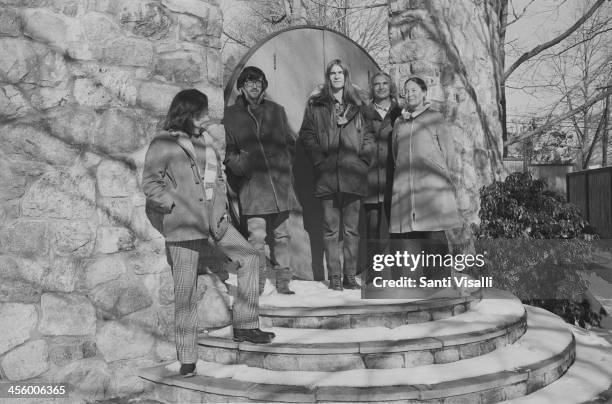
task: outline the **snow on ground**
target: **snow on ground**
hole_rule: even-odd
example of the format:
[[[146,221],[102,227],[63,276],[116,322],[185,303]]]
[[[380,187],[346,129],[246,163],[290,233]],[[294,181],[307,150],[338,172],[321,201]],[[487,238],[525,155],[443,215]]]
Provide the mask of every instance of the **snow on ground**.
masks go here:
[[[432,337],[479,331],[500,324],[510,324],[516,322],[524,313],[524,308],[520,301],[510,293],[496,290],[488,290],[483,299],[467,312],[460,315],[441,320],[405,325],[391,329],[384,327],[372,327],[356,329],[331,329],[327,330],[315,329],[285,328],[272,328],[267,330],[272,331],[277,335],[273,343],[305,343],[309,344],[320,343],[376,341],[389,340],[394,341],[399,340]],[[231,338],[231,329],[230,327],[210,332],[208,336],[226,338]]]
[[[505,402],[515,404],[570,404],[581,403],[595,398],[597,394],[609,388],[612,383],[612,345],[604,339],[592,332],[568,325],[576,339],[576,360],[563,377],[548,386],[529,395]]]
[[[279,384],[315,387],[316,386],[383,386],[413,384],[430,384],[493,373],[513,369],[546,359],[564,349],[571,342],[571,334],[560,318],[542,309],[528,307],[528,332],[514,344],[482,356],[446,364],[429,365],[406,369],[360,369],[336,372],[284,371],[275,371],[249,367],[245,365],[224,365],[198,361],[198,373],[209,377],[231,377],[238,380],[264,384]],[[178,371],[178,365],[174,364],[170,370]]]
[[[285,295],[276,293],[275,287],[267,280],[265,289],[259,300],[260,307],[335,307],[358,306],[366,304],[371,305],[384,305],[418,301],[424,299],[460,297],[462,292],[451,288],[434,291],[416,288],[412,289],[401,289],[402,296],[411,295],[410,299],[362,299],[360,290],[350,290],[336,291],[329,289],[326,282],[291,280],[290,287],[296,295]],[[237,278],[235,274],[230,273],[227,282],[234,293]]]

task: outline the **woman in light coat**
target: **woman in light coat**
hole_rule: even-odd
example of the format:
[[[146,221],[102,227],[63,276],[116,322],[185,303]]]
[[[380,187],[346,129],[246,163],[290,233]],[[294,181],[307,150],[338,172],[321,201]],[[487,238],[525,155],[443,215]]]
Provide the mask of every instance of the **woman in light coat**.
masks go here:
[[[456,188],[450,173],[458,171],[458,157],[454,150],[453,137],[453,126],[446,122],[440,113],[431,109],[426,100],[427,86],[424,80],[418,77],[409,77],[404,84],[406,105],[400,117],[396,120],[392,136],[391,151],[394,163],[390,215],[390,234],[397,249],[408,250],[413,253],[448,254],[448,247],[445,231],[461,226],[457,207]],[[450,274],[448,270],[440,265],[424,267],[424,274],[433,278],[441,278]]]

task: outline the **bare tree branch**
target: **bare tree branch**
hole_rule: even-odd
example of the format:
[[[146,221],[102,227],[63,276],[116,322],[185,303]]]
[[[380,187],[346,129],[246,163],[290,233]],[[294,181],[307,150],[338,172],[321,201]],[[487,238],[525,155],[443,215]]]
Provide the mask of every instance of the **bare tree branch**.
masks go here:
[[[505,28],[514,23],[524,16],[529,6],[535,2],[535,0],[531,0],[522,10],[519,14],[517,14],[514,8],[513,3],[512,5],[512,9],[514,18],[515,19],[511,21],[506,23]]]
[[[567,30],[555,38],[543,44],[537,46],[522,55],[506,70],[503,77],[504,81],[523,63],[545,50],[559,43],[578,29],[606,0],[597,0],[583,16],[578,20]]]
[[[609,87],[599,95],[589,100],[583,105],[572,110],[567,112],[561,116],[551,121],[550,121],[536,129],[517,135],[513,139],[509,140],[504,144],[507,146],[522,141],[534,136],[542,133],[559,123],[577,114],[586,110],[599,101],[603,99],[612,94],[612,88]]]
[[[589,41],[593,39],[599,35],[603,34],[607,32],[612,31],[612,28],[607,28],[609,29],[602,30],[594,33],[588,37],[572,45],[557,53],[556,56],[558,56],[567,51],[581,44]]]

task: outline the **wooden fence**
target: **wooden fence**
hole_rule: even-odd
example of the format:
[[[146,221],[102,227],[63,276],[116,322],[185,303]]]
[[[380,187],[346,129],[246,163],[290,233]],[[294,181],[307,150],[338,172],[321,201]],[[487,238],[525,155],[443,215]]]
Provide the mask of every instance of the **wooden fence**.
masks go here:
[[[566,175],[567,197],[568,201],[578,206],[581,210],[584,216],[597,231],[602,238],[612,238],[612,167],[605,167],[603,168],[586,170],[570,173]]]

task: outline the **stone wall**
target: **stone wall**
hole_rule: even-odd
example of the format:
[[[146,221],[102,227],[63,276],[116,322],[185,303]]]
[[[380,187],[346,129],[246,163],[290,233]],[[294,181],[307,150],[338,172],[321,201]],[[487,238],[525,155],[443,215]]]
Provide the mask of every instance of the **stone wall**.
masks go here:
[[[478,216],[480,187],[499,177],[502,168],[501,155],[501,128],[499,120],[496,89],[498,81],[495,76],[497,69],[496,50],[500,46],[497,31],[499,22],[488,0],[453,1],[449,0],[389,0],[389,28],[391,73],[400,90],[405,79],[412,75],[419,75],[428,82],[428,97],[437,109],[441,110],[449,120],[459,125],[463,130],[456,132],[455,141],[457,153],[461,160],[462,171],[455,173],[455,180],[459,185],[459,206],[466,225],[479,222]]]
[[[133,373],[138,368],[175,358],[173,339],[173,293],[171,275],[160,235],[149,225],[144,214],[144,196],[140,189],[140,177],[145,151],[176,91],[194,86],[210,96],[212,118],[220,120],[223,106],[220,43],[222,15],[214,0],[0,0],[0,285],[0,378],[13,381],[36,380],[71,383],[83,399],[91,400],[142,393],[148,386]],[[227,309],[216,319],[203,319],[203,325],[228,322]],[[217,124],[212,131],[222,139],[223,129]],[[202,279],[201,289],[212,286],[210,278]]]

